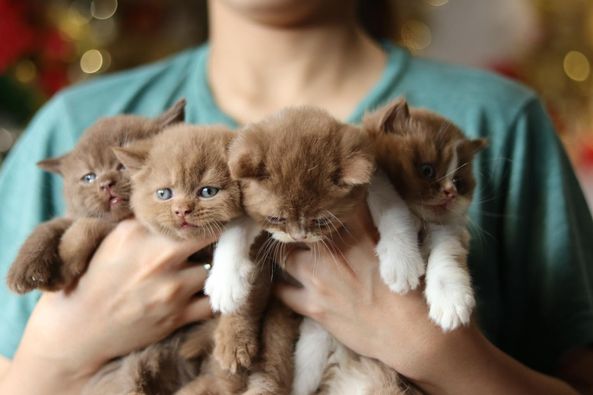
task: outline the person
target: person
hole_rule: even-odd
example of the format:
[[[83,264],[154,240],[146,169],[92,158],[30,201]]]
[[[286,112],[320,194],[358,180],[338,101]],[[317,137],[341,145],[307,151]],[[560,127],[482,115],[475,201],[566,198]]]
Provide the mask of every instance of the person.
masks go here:
[[[420,289],[402,296],[390,292],[379,278],[373,248],[376,238],[366,208],[360,207],[347,226],[354,237],[341,247],[342,256],[320,255],[315,274],[311,268],[312,257],[305,251],[295,252],[286,262],[288,272],[304,286],[280,284],[275,292],[291,308],[317,320],[339,340],[358,353],[383,361],[429,394],[572,394],[593,389],[593,254],[589,244],[593,236],[593,222],[568,161],[536,96],[528,89],[486,73],[419,59],[384,40],[374,41],[361,26],[356,9],[362,3],[355,0],[209,0],[210,43],[155,64],[101,78],[61,92],[40,111],[3,166],[0,182],[0,266],[4,276],[22,241],[37,223],[63,211],[59,179],[36,170],[34,162],[69,150],[86,127],[99,117],[125,112],[154,116],[180,97],[187,97],[187,122],[236,126],[258,119],[285,106],[303,104],[321,106],[340,119],[358,123],[365,112],[403,95],[414,106],[427,107],[455,121],[470,137],[487,136],[491,146],[476,159],[478,186],[471,212],[473,235],[469,260],[478,300],[474,324],[445,334],[430,321]],[[203,287],[206,271],[186,265],[186,257],[213,240],[179,244],[150,234],[132,219],[119,225],[102,244],[77,288],[69,294],[57,293],[12,295],[3,284],[0,293],[0,394],[34,394],[77,393],[92,374],[108,360],[155,341],[185,323],[207,319],[211,314],[207,299],[190,296]]]

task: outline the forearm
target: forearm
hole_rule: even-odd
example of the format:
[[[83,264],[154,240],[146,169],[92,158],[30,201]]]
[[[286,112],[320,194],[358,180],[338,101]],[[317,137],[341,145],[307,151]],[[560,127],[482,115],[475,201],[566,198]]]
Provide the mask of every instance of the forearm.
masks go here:
[[[493,394],[516,395],[532,394],[567,395],[577,395],[578,393],[566,383],[556,378],[542,374],[531,369],[520,363],[497,348],[482,335],[477,328],[472,327],[459,330],[444,335],[447,341],[437,342],[432,360],[427,362],[426,374],[417,380],[417,384],[427,393],[433,395]]]
[[[18,352],[13,361],[6,363],[6,370],[0,372],[0,393],[5,394],[36,395],[75,394],[79,394],[89,377],[84,374],[68,371],[54,361],[45,360],[34,355],[28,355],[24,352]]]

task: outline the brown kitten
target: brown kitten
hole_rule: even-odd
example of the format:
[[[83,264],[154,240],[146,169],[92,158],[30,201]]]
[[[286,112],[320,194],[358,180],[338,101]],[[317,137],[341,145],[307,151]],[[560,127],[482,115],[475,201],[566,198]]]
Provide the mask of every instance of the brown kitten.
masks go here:
[[[469,140],[453,123],[433,112],[422,109],[410,109],[404,99],[392,103],[365,117],[364,124],[374,141],[378,166],[386,172],[390,180],[414,213],[427,222],[444,223],[463,219],[471,202],[476,183],[472,171],[472,158],[488,144],[485,139]]]
[[[281,111],[242,130],[231,146],[229,164],[232,176],[241,181],[244,206],[248,214],[281,245],[267,249],[273,255],[282,250],[281,243],[299,242],[308,244],[313,248],[330,241],[330,237],[342,227],[344,222],[357,206],[365,202],[367,188],[374,170],[372,142],[364,131],[357,127],[339,122],[323,110],[311,107],[296,107]],[[293,394],[310,394],[344,378],[352,372],[353,361],[365,360],[356,366],[363,372],[349,382],[351,389],[365,389],[370,393],[382,386],[384,393],[399,393],[398,375],[391,370],[378,366],[378,362],[353,355],[312,320],[305,318],[300,326],[295,358],[296,365]],[[261,366],[262,371],[273,371],[277,381],[292,380],[282,368],[291,358],[284,357],[273,366]],[[329,360],[341,366],[325,379],[329,382],[321,382],[323,373],[330,368]],[[276,334],[287,342],[294,341],[294,333]],[[262,384],[255,379],[250,381],[251,385]]]
[[[51,291],[71,287],[85,270],[89,260],[105,235],[110,231],[114,223],[131,215],[129,204],[130,185],[129,176],[112,152],[111,146],[124,146],[133,141],[150,137],[158,133],[167,126],[183,120],[185,100],[181,99],[160,116],[154,119],[131,115],[121,115],[101,119],[87,129],[73,150],[64,155],[39,162],[38,166],[47,171],[59,174],[64,177],[64,193],[67,209],[66,216],[46,222],[38,226],[24,243],[8,274],[8,286],[16,292],[23,293],[38,288]]]
[[[452,330],[459,326],[468,324],[475,302],[467,265],[467,255],[469,244],[469,234],[467,230],[467,213],[476,184],[472,171],[472,160],[487,144],[485,139],[469,139],[451,122],[435,113],[421,109],[409,109],[405,100],[397,100],[367,116],[363,123],[375,143],[377,162],[414,214],[420,220],[425,238],[423,247],[428,258],[426,270],[426,286],[425,293],[430,310],[430,318],[445,330]]]
[[[136,218],[155,232],[177,239],[184,240],[201,237],[219,232],[227,222],[242,215],[241,195],[238,183],[231,179],[227,164],[227,147],[235,134],[222,126],[195,126],[183,124],[168,129],[143,146],[138,145],[127,148],[114,148],[115,154],[132,174],[134,188],[131,197],[131,202]]]
[[[195,126],[183,124],[169,128],[149,142],[128,147],[114,149],[116,155],[132,174],[133,191],[131,197],[131,204],[137,219],[155,232],[180,240],[199,238],[220,232],[228,222],[242,215],[241,194],[238,182],[231,179],[227,163],[227,147],[235,134],[222,126]],[[236,363],[237,359],[246,358],[250,361],[257,351],[258,333],[269,287],[259,289],[242,309],[231,315],[220,317],[210,333],[200,332],[195,336],[190,332],[186,343],[208,352],[211,347],[214,355],[206,358],[201,365],[199,379],[185,387],[184,391],[199,392],[199,388],[206,382],[210,385],[218,384],[223,392],[232,388],[234,393],[242,388],[247,377],[244,371],[238,372],[236,367],[227,373],[223,367]]]
[[[233,178],[241,181],[245,211],[264,229],[271,233],[273,238],[282,242],[300,242],[313,243],[321,240],[342,226],[342,221],[359,204],[364,201],[367,186],[374,168],[371,144],[368,138],[360,129],[336,120],[323,110],[311,107],[296,107],[283,110],[257,123],[247,126],[231,146],[229,164]]]

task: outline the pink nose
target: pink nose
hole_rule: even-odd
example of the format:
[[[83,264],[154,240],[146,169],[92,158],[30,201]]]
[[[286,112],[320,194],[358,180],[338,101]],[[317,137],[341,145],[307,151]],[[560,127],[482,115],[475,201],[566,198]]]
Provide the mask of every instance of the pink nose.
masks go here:
[[[111,180],[109,180],[102,182],[100,185],[101,190],[105,190],[105,189],[109,190],[111,187],[115,185],[115,182]]]
[[[189,207],[179,207],[174,209],[175,214],[180,217],[183,217],[189,214],[193,211],[193,209]]]
[[[453,199],[457,196],[457,192],[454,187],[452,188],[447,188],[443,190],[444,195],[449,199]]]
[[[290,235],[295,241],[303,241],[307,240],[307,236],[306,232],[291,232]]]

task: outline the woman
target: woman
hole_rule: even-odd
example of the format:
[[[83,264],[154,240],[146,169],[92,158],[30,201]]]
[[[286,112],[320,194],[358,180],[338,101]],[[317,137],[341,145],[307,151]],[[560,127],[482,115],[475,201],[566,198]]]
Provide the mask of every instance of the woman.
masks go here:
[[[478,321],[487,338],[474,326],[444,334],[427,319],[427,308],[420,291],[401,296],[390,293],[377,276],[373,231],[364,207],[348,224],[355,238],[341,250],[347,259],[339,265],[319,263],[315,277],[310,270],[310,256],[303,252],[290,256],[288,271],[305,287],[280,286],[276,292],[292,308],[317,320],[345,344],[361,354],[378,359],[405,375],[428,393],[575,394],[567,383],[591,387],[593,325],[591,249],[584,244],[593,237],[593,225],[581,193],[545,113],[531,91],[486,74],[414,59],[397,47],[371,40],[356,21],[356,0],[210,0],[210,45],[147,67],[107,77],[60,94],[39,113],[5,165],[0,181],[2,220],[0,227],[1,266],[5,273],[19,245],[31,229],[48,214],[62,210],[59,186],[33,167],[34,161],[69,150],[85,127],[101,116],[124,112],[154,115],[180,96],[188,98],[188,122],[242,124],[289,105],[306,104],[322,106],[339,118],[358,123],[364,112],[403,94],[412,105],[433,109],[454,120],[469,136],[487,136],[492,147],[478,158],[479,186],[471,217],[479,229],[471,247],[471,264],[478,297]],[[147,233],[136,222],[129,221],[120,225],[103,243],[77,289],[71,295],[53,294],[21,298],[1,292],[0,350],[4,356],[0,392],[24,394],[78,393],[81,386],[105,361],[166,336],[175,327],[211,316],[206,299],[193,299],[189,296],[203,287],[205,272],[183,265],[186,257],[212,240],[201,240],[191,244],[176,244]]]

